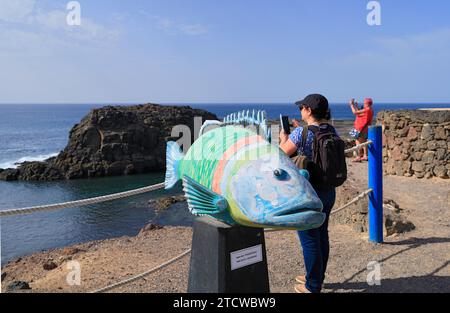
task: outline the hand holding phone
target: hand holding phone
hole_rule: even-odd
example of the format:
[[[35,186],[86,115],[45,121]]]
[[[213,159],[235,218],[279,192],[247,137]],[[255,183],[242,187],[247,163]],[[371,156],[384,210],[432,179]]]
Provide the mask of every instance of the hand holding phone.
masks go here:
[[[290,129],[289,118],[288,116],[282,116],[280,113],[280,122],[282,129],[285,133],[285,134],[289,135],[291,133]]]

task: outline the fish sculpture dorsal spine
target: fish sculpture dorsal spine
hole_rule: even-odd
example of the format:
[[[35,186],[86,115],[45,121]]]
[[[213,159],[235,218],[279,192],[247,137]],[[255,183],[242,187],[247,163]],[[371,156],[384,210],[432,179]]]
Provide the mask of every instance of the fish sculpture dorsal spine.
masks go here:
[[[263,110],[259,110],[257,111],[253,110],[250,114],[250,110],[244,111],[239,112],[230,114],[226,116],[223,120],[223,125],[240,125],[245,127],[250,126],[255,126],[257,133],[261,135],[264,138],[270,143],[271,141],[271,131],[267,121],[267,113]]]

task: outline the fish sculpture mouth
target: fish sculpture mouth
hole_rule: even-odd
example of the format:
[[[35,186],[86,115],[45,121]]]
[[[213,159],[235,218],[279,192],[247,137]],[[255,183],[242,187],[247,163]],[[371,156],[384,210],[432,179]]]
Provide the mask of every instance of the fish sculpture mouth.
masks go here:
[[[297,215],[308,211],[321,212],[322,208],[321,207],[313,208],[306,208],[300,205],[292,207],[292,208],[281,211],[274,214],[273,217],[283,217],[290,216],[294,217],[297,216]]]
[[[316,211],[312,209],[297,208],[290,210],[286,210],[277,214],[267,218],[267,222],[273,227],[277,228],[278,227],[295,229],[300,231],[319,227],[323,224],[326,218],[326,214],[322,213],[320,207]]]
[[[297,216],[302,213],[309,212],[322,212],[323,208],[323,205],[320,199],[315,197],[311,197],[311,198],[305,201],[304,199],[299,200],[293,199],[287,203],[281,206],[271,209],[273,210],[272,217],[287,217],[291,216],[295,218]]]
[[[275,228],[280,227],[285,227],[294,229],[299,230],[303,230],[320,227],[325,220],[326,214],[322,213],[322,207],[321,202],[311,201],[307,207],[303,204],[292,205],[288,208],[284,208],[278,211],[275,211],[272,215],[267,215],[265,223]]]

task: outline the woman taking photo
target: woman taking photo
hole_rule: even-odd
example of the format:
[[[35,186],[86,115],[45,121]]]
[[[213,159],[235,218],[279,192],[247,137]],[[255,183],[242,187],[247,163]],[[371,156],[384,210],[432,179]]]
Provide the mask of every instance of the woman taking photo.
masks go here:
[[[373,115],[374,114],[372,109],[373,101],[371,98],[365,98],[364,101],[364,107],[361,109],[359,109],[357,104],[353,98],[350,102],[350,105],[352,112],[356,117],[354,124],[354,129],[349,133],[355,140],[356,145],[362,144],[367,141],[368,135],[368,129],[372,123]],[[365,146],[357,152],[357,156],[352,161],[355,162],[368,161],[368,150],[367,146]]]
[[[328,224],[330,212],[335,203],[336,193],[334,187],[322,187],[312,184],[316,192],[323,204],[323,211],[326,215],[325,221],[320,228],[304,231],[298,231],[298,235],[302,246],[306,272],[306,276],[297,276],[296,280],[299,284],[295,285],[295,291],[299,293],[317,293],[321,292],[322,286],[324,280],[329,254]],[[323,95],[313,94],[296,103],[300,108],[302,119],[308,126],[308,130],[305,142],[303,142],[303,127],[299,126],[298,122],[294,121],[295,130],[288,136],[283,130],[280,134],[280,147],[289,157],[296,153],[302,156],[306,156],[308,160],[313,161],[313,144],[315,135],[311,128],[315,127],[318,129],[329,128],[336,134],[336,130],[329,123],[331,116],[327,99]]]

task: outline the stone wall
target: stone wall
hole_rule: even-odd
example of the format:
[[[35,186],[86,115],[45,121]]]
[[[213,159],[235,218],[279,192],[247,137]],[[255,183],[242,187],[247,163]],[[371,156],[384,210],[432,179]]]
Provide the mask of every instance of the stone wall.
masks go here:
[[[384,147],[383,154],[384,170],[385,174],[422,178],[426,178],[437,177],[445,179],[450,178],[450,110],[431,111],[417,110],[401,110],[399,111],[382,111],[378,113],[377,118],[378,124],[382,124],[384,129],[383,138],[383,143]]]

